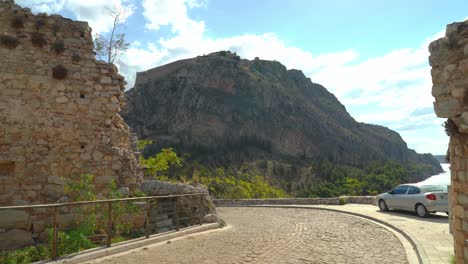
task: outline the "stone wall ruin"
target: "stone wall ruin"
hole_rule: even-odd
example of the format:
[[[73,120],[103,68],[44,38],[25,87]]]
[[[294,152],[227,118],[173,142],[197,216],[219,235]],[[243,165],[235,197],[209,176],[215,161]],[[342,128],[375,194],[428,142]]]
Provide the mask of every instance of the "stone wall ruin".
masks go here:
[[[136,137],[132,137],[127,126],[119,114],[124,104],[124,78],[119,75],[115,66],[95,59],[91,30],[86,22],[71,21],[58,15],[32,14],[29,9],[19,7],[11,1],[0,1],[0,206],[21,205],[44,203],[67,202],[64,192],[64,178],[71,178],[86,173],[94,174],[98,197],[104,197],[108,191],[108,184],[115,179],[118,186],[127,187],[131,190],[137,187],[142,178],[136,147]],[[29,211],[0,211],[0,248],[4,249],[11,245],[19,246],[30,243],[43,232],[50,220],[50,213],[46,210]],[[60,222],[73,221],[66,209],[60,211]],[[13,238],[20,241],[9,241]]]
[[[429,60],[432,67],[431,71],[433,84],[432,93],[436,100],[434,104],[434,109],[438,117],[447,118],[446,126],[446,130],[450,137],[449,152],[451,175],[451,184],[452,220],[451,224],[454,237],[454,243],[456,263],[468,263],[468,20],[447,25],[445,37],[430,43],[429,50],[431,54]]]

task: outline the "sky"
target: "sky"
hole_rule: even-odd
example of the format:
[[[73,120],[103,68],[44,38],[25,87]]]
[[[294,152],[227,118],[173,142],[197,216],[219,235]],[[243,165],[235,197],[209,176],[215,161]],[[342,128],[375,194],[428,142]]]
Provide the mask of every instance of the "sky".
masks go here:
[[[136,72],[142,71],[177,60],[210,53],[221,50],[230,50],[247,59],[259,58],[279,61],[289,69],[299,69],[314,82],[322,85],[335,95],[357,121],[385,126],[398,132],[411,148],[421,153],[446,154],[448,139],[442,125],[445,120],[436,117],[433,110],[432,84],[428,59],[428,43],[443,36],[448,23],[467,20],[468,1],[464,0],[307,0],[78,0],[15,0],[19,4],[36,12],[57,13],[72,19],[88,21],[94,33],[106,35],[111,29],[112,19],[105,9],[117,7],[124,11],[124,23],[118,30],[126,33],[126,39],[131,45],[116,63],[128,82],[128,89],[133,86]]]

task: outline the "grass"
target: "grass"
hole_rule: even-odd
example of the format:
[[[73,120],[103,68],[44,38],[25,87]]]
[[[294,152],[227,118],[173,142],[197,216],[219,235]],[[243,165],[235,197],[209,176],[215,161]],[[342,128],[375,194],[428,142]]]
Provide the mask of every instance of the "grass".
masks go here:
[[[218,222],[219,220],[219,224],[220,228],[222,228],[226,226],[227,225],[225,221],[223,219],[219,218]]]

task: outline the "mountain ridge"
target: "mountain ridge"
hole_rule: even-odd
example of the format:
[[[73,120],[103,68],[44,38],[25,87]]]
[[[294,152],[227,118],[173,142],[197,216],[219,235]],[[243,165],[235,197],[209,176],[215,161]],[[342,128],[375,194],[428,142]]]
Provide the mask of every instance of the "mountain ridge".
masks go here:
[[[299,70],[293,69],[288,70],[280,62],[255,59],[251,61],[242,59],[234,53],[222,51],[207,55],[178,61],[137,74],[136,86],[127,92],[127,107],[122,114],[127,122],[142,139],[157,139],[159,148],[172,146],[181,152],[192,152],[193,158],[216,165],[238,164],[260,160],[281,161],[299,159],[305,164],[309,161],[323,160],[356,167],[363,167],[376,162],[394,161],[406,167],[415,166],[419,168],[416,175],[412,175],[413,179],[420,179],[442,171],[439,162],[430,154],[418,154],[409,148],[398,133],[382,126],[357,122],[347,111],[344,105],[322,85],[314,83]]]

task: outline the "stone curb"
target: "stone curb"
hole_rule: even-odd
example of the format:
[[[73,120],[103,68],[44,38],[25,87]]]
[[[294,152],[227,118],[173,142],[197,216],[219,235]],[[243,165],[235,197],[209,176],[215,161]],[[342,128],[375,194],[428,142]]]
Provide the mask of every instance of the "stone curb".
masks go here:
[[[376,196],[340,196],[342,197],[328,198],[278,198],[256,199],[214,199],[213,201],[216,206],[234,206],[267,205],[328,205],[339,205],[341,198],[347,204],[375,204]]]
[[[416,254],[417,258],[417,263],[424,264],[429,264],[430,262],[420,242],[412,235],[393,225],[379,219],[362,214],[331,208],[326,208],[313,206],[295,205],[244,205],[242,206],[218,206],[221,207],[254,207],[277,208],[288,208],[311,209],[329,211],[343,213],[366,219],[381,225],[398,233],[404,237],[411,245]],[[410,264],[416,262],[408,260]],[[397,236],[397,237],[401,242],[401,238]],[[408,258],[408,253],[406,257]]]
[[[219,228],[220,227],[219,223],[211,223],[199,226],[184,228],[179,231],[171,231],[163,234],[153,235],[148,239],[144,238],[144,237],[117,243],[108,248],[106,247],[101,247],[87,250],[77,253],[60,258],[54,261],[45,261],[35,262],[35,264],[48,263],[48,264],[52,263],[55,264],[64,263],[71,264],[80,263],[91,260],[115,254],[145,246],[177,238],[210,230]]]

